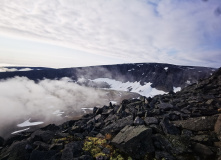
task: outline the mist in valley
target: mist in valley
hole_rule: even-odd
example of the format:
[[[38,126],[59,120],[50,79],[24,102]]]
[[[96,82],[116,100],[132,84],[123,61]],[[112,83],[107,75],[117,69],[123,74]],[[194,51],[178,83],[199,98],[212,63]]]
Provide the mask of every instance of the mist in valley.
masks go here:
[[[70,119],[83,113],[81,108],[85,108],[98,106],[102,106],[109,103],[108,99],[106,97],[106,91],[101,90],[78,85],[68,78],[63,78],[59,80],[52,80],[46,79],[42,80],[37,83],[25,77],[16,77],[0,81],[0,100],[1,104],[0,109],[0,136],[6,136],[10,130],[18,124],[23,122],[31,117],[31,121],[41,121],[45,124],[50,123],[60,123],[65,120]],[[62,115],[56,114],[57,111],[63,113]]]

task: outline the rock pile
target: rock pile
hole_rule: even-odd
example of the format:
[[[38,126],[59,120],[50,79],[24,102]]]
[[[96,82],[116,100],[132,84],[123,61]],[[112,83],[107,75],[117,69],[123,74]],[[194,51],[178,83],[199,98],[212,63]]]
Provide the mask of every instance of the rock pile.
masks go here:
[[[68,121],[59,126],[51,124],[34,132],[24,132],[13,136],[5,140],[0,137],[0,159],[3,160],[64,160],[89,160],[95,159],[99,160],[116,159],[128,159],[169,160],[204,160],[221,159],[221,69],[220,69],[209,78],[187,87],[177,93],[171,93],[164,95],[159,95],[152,98],[141,97],[140,99],[123,100],[120,105],[111,105],[100,108],[94,108],[93,113],[84,115],[81,119]]]

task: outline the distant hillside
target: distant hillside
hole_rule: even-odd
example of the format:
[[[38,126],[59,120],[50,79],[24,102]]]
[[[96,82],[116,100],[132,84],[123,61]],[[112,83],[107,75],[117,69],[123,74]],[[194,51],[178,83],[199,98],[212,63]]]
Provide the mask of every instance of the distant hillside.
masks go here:
[[[217,69],[205,67],[184,66],[180,66],[168,64],[154,63],[138,63],[136,64],[127,64],[109,65],[99,66],[83,67],[73,68],[53,69],[43,68],[20,72],[19,71],[11,72],[0,72],[0,79],[11,78],[15,76],[23,76],[27,77],[32,80],[41,80],[45,78],[50,79],[59,79],[63,77],[68,77],[77,82],[84,85],[93,87],[104,88],[108,86],[111,88],[112,83],[107,82],[109,79],[118,81],[123,83],[130,82],[139,82],[141,88],[148,83],[153,88],[166,92],[173,91],[178,87],[183,88],[190,84],[196,83],[199,80],[208,77]],[[91,82],[91,80],[99,79],[100,78],[107,78],[104,81],[106,85],[103,86],[95,83],[102,82],[98,80]],[[139,93],[139,90],[135,90],[133,83],[132,85],[127,86],[126,90],[130,91],[134,90]],[[140,93],[143,93],[142,88]],[[78,81],[83,79],[84,81]]]

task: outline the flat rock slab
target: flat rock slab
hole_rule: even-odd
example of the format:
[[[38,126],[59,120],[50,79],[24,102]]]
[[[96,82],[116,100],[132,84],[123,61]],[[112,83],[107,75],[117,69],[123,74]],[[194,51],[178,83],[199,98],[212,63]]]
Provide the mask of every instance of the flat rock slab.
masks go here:
[[[100,132],[105,133],[113,133],[118,132],[126,126],[128,125],[132,125],[133,123],[133,118],[132,116],[128,116],[128,117],[123,118],[116,121],[102,129],[102,131]]]
[[[152,133],[152,129],[147,127],[143,125],[139,125],[141,126],[125,126],[113,139],[111,143],[118,148],[124,152],[128,153],[130,155],[135,158],[140,158],[146,154],[154,151],[154,149],[151,138]],[[135,156],[137,157],[134,157]]]
[[[183,128],[194,131],[205,131],[212,130],[212,131],[214,130],[214,126],[217,120],[217,116],[211,116],[207,117],[203,116],[204,117],[191,118],[187,120],[178,121],[174,121],[171,123],[173,123],[177,126],[181,126]]]

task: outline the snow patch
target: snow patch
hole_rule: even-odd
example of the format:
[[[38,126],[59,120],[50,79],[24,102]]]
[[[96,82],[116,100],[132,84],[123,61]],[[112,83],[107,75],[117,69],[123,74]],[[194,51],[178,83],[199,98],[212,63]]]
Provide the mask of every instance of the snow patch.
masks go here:
[[[133,68],[127,71],[132,71],[136,69]]]
[[[173,90],[175,93],[181,90],[181,87],[173,87]]]
[[[22,132],[30,129],[31,128],[26,128],[24,129],[12,132],[11,134],[14,134]]]
[[[31,118],[29,119],[24,122],[17,125],[19,127],[23,127],[34,126],[39,125],[45,123],[43,122],[30,122]]]
[[[94,108],[81,108],[84,113],[87,113],[86,110],[91,110],[92,112]]]
[[[109,101],[113,104],[117,104],[117,102],[115,101]]]
[[[29,68],[21,68],[23,69],[9,68],[1,67],[0,70],[0,72],[9,72],[22,71],[29,71],[33,69]]]
[[[57,110],[52,113],[53,114],[54,114],[58,116],[63,116],[61,115],[65,113],[59,110]]]
[[[29,68],[25,68],[18,70],[19,71],[31,71],[33,69]]]
[[[168,69],[168,67],[166,67],[163,69],[167,71]]]
[[[159,90],[156,89],[151,87],[151,84],[153,83],[145,83],[145,85],[141,85],[140,82],[134,81],[136,82],[129,82],[129,81],[124,83],[119,81],[113,80],[115,79],[103,78],[98,78],[90,81],[97,82],[105,82],[109,84],[110,86],[111,87],[106,89],[111,89],[121,91],[128,91],[138,93],[144,96],[149,97],[149,96],[151,97],[160,94],[165,94],[166,92]]]
[[[192,83],[188,80],[187,79],[186,84],[190,85],[188,84],[190,84]]]

